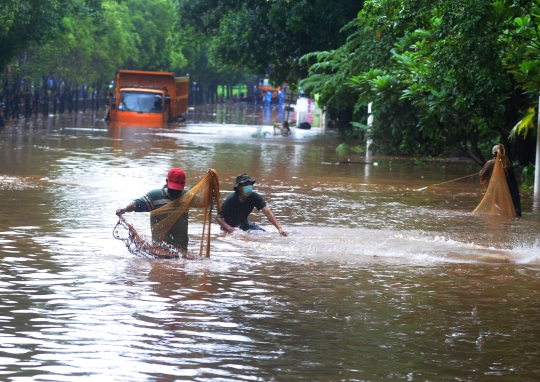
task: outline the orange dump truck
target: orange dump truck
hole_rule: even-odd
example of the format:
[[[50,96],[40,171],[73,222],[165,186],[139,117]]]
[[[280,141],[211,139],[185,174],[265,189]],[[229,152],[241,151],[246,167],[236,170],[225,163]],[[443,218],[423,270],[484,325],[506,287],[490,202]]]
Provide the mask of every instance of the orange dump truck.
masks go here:
[[[165,121],[169,123],[184,119],[182,115],[188,110],[189,77],[175,77],[172,72],[157,72],[126,70],[120,70],[116,76],[116,89],[114,98],[108,100],[110,106],[107,120],[137,126],[162,126]]]

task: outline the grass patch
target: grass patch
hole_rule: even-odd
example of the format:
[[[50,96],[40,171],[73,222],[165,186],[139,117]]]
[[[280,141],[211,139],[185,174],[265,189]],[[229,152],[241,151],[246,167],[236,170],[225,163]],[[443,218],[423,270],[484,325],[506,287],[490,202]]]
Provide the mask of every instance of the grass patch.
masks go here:
[[[336,149],[337,152],[342,153],[352,152],[359,153],[364,153],[367,151],[366,150],[365,146],[361,146],[359,145],[351,147],[346,143],[341,143]]]

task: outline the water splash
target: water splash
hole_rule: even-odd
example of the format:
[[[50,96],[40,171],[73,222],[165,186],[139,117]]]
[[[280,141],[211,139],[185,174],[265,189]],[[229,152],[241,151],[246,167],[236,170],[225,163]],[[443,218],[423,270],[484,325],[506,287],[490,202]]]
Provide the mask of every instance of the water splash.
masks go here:
[[[285,238],[280,237],[269,227],[265,227],[269,232],[241,232],[231,235],[219,235],[216,240],[226,243],[242,251],[255,252],[274,257],[303,259],[303,261],[329,261],[362,263],[381,262],[395,262],[406,264],[467,263],[505,263],[514,262],[514,256],[513,251],[484,246],[472,243],[461,242],[448,237],[427,234],[420,232],[384,230],[317,227],[296,227],[288,229],[289,237]]]

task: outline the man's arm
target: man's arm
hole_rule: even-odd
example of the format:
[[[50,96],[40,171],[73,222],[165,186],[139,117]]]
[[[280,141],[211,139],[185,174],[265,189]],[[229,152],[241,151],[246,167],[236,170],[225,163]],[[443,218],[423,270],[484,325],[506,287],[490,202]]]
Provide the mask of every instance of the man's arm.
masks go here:
[[[215,220],[226,232],[231,233],[235,231],[235,227],[233,227],[226,223],[222,216],[218,213],[219,214],[216,214]]]
[[[270,207],[265,206],[262,210],[262,211],[266,216],[271,223],[277,228],[280,235],[283,236],[288,236],[287,232],[284,231],[280,225],[277,219],[273,213],[269,208]]]
[[[135,211],[136,205],[135,201],[130,202],[125,208],[117,209],[116,211],[116,215],[119,216],[120,216],[127,212],[131,212]]]
[[[495,160],[491,160],[487,162],[486,162],[479,174],[480,184],[485,185],[483,186],[487,188],[488,185],[493,171],[494,163],[495,165]]]

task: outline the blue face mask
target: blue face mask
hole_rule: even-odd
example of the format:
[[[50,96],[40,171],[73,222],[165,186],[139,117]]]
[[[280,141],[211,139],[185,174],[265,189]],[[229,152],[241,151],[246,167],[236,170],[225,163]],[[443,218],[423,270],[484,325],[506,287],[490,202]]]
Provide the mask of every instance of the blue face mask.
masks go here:
[[[244,196],[248,197],[252,194],[253,190],[253,186],[252,185],[248,185],[243,187],[243,191],[242,192]]]

